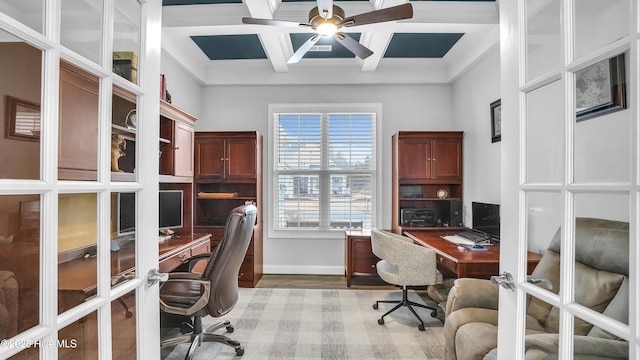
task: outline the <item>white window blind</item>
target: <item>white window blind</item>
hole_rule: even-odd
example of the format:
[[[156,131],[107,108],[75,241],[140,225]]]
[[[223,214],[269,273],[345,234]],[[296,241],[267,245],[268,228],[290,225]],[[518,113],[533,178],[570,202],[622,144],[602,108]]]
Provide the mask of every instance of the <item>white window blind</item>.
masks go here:
[[[376,150],[375,113],[275,113],[274,147],[276,204],[275,228],[279,230],[293,229],[298,230],[304,229],[323,230],[375,227],[375,198]]]

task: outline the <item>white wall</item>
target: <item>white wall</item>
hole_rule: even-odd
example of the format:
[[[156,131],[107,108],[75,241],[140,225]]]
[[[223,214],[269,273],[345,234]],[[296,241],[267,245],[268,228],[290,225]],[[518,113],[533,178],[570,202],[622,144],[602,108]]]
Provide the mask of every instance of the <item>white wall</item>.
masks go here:
[[[464,131],[463,146],[463,186],[464,222],[466,226],[471,226],[471,201],[500,204],[500,156],[501,142],[491,143],[491,132],[490,104],[500,98],[500,66],[499,49],[496,47],[488,52],[481,60],[462,75],[452,86],[452,98],[454,126]]]
[[[452,114],[451,87],[447,85],[402,85],[314,86],[212,86],[204,88],[202,99],[202,114],[196,125],[196,131],[257,131],[264,135],[264,176],[268,176],[269,155],[267,151],[268,119],[268,104],[323,103],[382,103],[381,131],[383,140],[378,150],[382,157],[381,181],[382,197],[382,222],[377,227],[388,228],[391,224],[391,135],[400,130],[458,130],[452,123]],[[265,223],[264,246],[264,263],[265,273],[285,273],[344,274],[344,244],[341,232],[334,239],[288,239],[268,238]],[[263,204],[263,211],[267,211],[271,205]]]
[[[170,55],[163,51],[161,58],[161,73],[164,74],[167,82],[167,90],[170,94],[172,99],[172,104],[176,106],[199,119],[201,112],[201,96],[203,89],[200,83],[191,77],[180,64],[176,63]]]

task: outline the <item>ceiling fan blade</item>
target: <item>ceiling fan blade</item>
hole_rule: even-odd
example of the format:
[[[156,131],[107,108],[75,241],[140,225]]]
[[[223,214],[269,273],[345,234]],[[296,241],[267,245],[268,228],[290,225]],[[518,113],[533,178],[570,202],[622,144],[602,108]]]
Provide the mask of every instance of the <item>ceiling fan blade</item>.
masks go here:
[[[346,48],[358,57],[364,59],[368,57],[374,53],[372,51],[351,37],[343,33],[339,32],[334,35],[334,38],[339,42]]]
[[[291,58],[286,62],[290,64],[299,62],[302,58],[315,44],[321,37],[321,35],[317,34],[315,34],[301,46],[300,47],[291,57]]]
[[[266,25],[278,26],[289,27],[301,27],[310,26],[310,24],[305,23],[301,23],[290,21],[279,20],[267,19],[254,18],[248,17],[243,17],[241,21],[245,24]]]
[[[326,13],[327,14],[325,18],[327,19],[332,17],[333,16],[332,11],[333,13],[333,1],[331,0],[316,0],[319,13],[321,16]]]
[[[345,18],[339,25],[347,27],[352,26],[356,26],[389,21],[408,19],[413,17],[413,9],[410,3],[404,4],[387,8],[373,11],[349,17]]]

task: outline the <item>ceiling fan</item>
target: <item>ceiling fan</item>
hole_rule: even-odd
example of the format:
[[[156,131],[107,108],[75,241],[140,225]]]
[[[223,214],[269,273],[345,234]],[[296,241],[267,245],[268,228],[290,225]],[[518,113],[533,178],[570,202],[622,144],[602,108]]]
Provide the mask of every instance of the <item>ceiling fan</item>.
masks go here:
[[[333,4],[333,0],[317,0],[317,6],[312,9],[309,13],[309,19],[307,23],[300,23],[292,21],[253,18],[249,17],[243,17],[242,22],[246,24],[269,25],[291,27],[308,27],[317,32],[297,50],[287,62],[290,63],[298,63],[306,53],[319,41],[322,36],[332,36],[346,48],[359,58],[364,59],[373,54],[372,51],[348,35],[340,31],[342,28],[412,18],[413,14],[413,9],[410,3],[400,5],[373,11],[352,16],[346,17],[343,9]]]

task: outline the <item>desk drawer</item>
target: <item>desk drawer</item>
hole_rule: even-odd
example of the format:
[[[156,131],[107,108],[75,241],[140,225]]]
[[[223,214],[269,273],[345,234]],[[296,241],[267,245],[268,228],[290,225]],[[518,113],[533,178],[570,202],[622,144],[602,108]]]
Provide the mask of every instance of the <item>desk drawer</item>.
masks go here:
[[[191,256],[191,249],[187,249],[170,257],[160,262],[159,265],[160,272],[169,272],[179,266]]]
[[[210,246],[209,242],[205,242],[201,244],[193,247],[192,249],[191,247],[191,256],[193,256],[198,254],[210,252]]]
[[[438,269],[442,272],[447,270],[456,274],[458,274],[458,264],[454,261],[445,257],[440,255],[436,255],[436,260],[438,265]]]
[[[366,258],[353,258],[353,273],[370,274],[377,274],[376,265],[379,260],[378,258],[373,258],[370,257]]]

